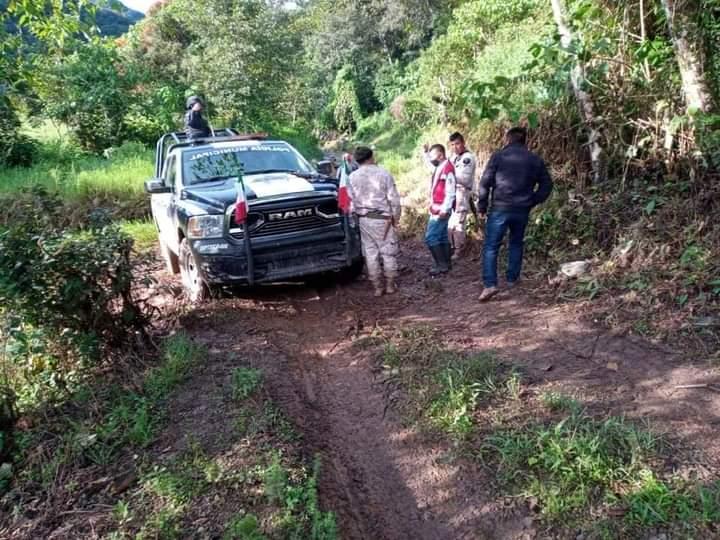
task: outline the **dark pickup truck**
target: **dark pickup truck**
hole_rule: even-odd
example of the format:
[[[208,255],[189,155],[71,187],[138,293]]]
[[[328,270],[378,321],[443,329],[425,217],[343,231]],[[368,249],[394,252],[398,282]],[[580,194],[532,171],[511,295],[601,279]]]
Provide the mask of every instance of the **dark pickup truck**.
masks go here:
[[[168,133],[159,139],[156,151],[155,178],[146,181],[146,190],[151,196],[152,215],[158,230],[161,249],[169,270],[181,274],[183,285],[190,299],[196,301],[207,299],[214,288],[225,285],[248,284],[283,281],[319,273],[345,271],[357,275],[362,269],[359,229],[351,218],[340,213],[338,207],[338,181],[327,174],[321,174],[289,143],[259,135],[243,135],[226,128],[207,138],[187,140],[183,133]],[[238,194],[238,169],[242,171],[248,215],[243,223],[236,223],[235,207]]]

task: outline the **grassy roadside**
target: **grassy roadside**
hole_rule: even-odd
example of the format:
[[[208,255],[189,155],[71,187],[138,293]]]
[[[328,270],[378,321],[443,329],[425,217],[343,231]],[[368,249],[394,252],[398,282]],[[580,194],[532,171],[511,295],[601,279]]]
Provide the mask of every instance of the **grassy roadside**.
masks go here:
[[[58,194],[68,207],[68,213],[77,214],[75,221],[80,220],[93,209],[99,207],[108,208],[117,218],[137,218],[147,215],[147,203],[143,188],[143,181],[152,175],[152,152],[138,143],[127,143],[109,153],[107,157],[88,155],[66,141],[59,139],[45,142],[40,145],[40,154],[35,164],[28,168],[8,168],[0,171],[0,197],[9,208],[8,217],[12,216],[13,199],[35,185]]]
[[[299,442],[301,438],[281,411],[264,394],[262,372],[256,368],[236,367],[226,371],[223,380],[225,387],[223,400],[227,424],[215,426],[219,433],[231,431],[231,443],[218,450],[216,441],[201,439],[196,430],[184,433],[191,441],[184,451],[166,456],[148,455],[142,457],[137,483],[115,504],[108,526],[107,538],[183,538],[196,536],[239,540],[298,539],[333,540],[337,535],[334,515],[321,510],[318,503],[317,486],[321,465],[317,459],[309,465],[300,458]]]
[[[39,155],[35,163],[29,168],[7,168],[0,170],[0,201],[7,210],[0,219],[0,225],[12,221],[15,210],[19,212],[22,199],[31,196],[28,191],[34,188],[41,188],[58,195],[66,209],[65,215],[69,225],[83,225],[94,209],[103,208],[121,223],[121,228],[134,239],[136,252],[143,253],[153,250],[156,244],[155,227],[149,219],[149,205],[143,182],[152,175],[153,151],[137,143],[127,143],[108,152],[106,157],[87,154],[68,141],[64,130],[45,124],[34,128],[26,127],[26,133],[38,142]]]
[[[376,348],[383,369],[385,385],[390,384],[392,401],[407,421],[435,435],[442,435],[451,441],[454,457],[479,462],[498,474],[490,483],[498,496],[514,496],[529,501],[531,510],[542,524],[559,537],[574,537],[581,530],[585,538],[643,538],[657,529],[682,538],[715,537],[720,516],[720,482],[705,483],[681,478],[665,465],[669,452],[666,441],[649,427],[616,416],[590,414],[577,398],[555,392],[539,392],[529,386],[518,372],[486,352],[474,354],[459,353],[442,346],[428,327],[410,327],[391,335],[372,338],[365,345]]]
[[[20,461],[19,482],[39,482],[44,485],[46,480],[58,479],[74,466],[89,465],[108,466],[128,447],[144,448],[151,444],[163,424],[162,408],[171,393],[186,379],[194,365],[204,358],[206,352],[182,333],[165,340],[163,344],[159,365],[149,369],[142,377],[140,383],[134,382],[133,372],[113,374],[112,383],[104,383],[101,379],[88,382],[77,389],[64,406],[44,412],[48,425],[37,426],[32,416],[25,417],[29,429],[17,431],[17,456]]]
[[[260,540],[264,538],[333,540],[337,534],[334,516],[319,509],[316,486],[321,469],[319,461],[308,463],[301,456],[300,437],[284,414],[266,397],[261,370],[226,363],[218,380],[214,375],[203,379],[202,370],[215,369],[206,349],[180,333],[164,341],[158,363],[138,375],[136,365],[129,364],[114,374],[113,381],[97,381],[80,388],[65,406],[41,416],[25,416],[17,433],[16,479],[0,499],[0,535],[12,534],[17,538],[47,537],[61,531],[77,538],[92,534],[109,539],[134,539],[205,537]],[[209,439],[201,434],[205,426],[191,425],[181,428],[170,420],[183,417],[175,408],[187,398],[197,407],[204,407],[194,385],[199,378],[211,384],[199,394],[220,403],[222,424],[214,424]],[[165,446],[172,440],[188,441],[173,452]]]

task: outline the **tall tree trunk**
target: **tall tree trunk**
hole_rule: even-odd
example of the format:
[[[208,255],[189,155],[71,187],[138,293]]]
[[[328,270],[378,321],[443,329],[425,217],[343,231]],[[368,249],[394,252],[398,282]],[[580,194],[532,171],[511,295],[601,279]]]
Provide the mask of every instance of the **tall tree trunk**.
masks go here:
[[[709,112],[713,109],[712,94],[704,74],[704,60],[702,35],[696,19],[700,9],[697,0],[661,0],[667,18],[669,31],[675,49],[682,81],[683,92],[688,111],[696,111]]]
[[[601,143],[602,139],[594,109],[594,105],[591,94],[586,90],[584,65],[578,60],[574,65],[571,71],[571,84],[584,122],[588,137],[588,145],[590,153],[593,183],[601,183],[605,178],[605,153]],[[551,0],[554,17],[557,25],[563,47],[568,49],[573,41],[574,37],[567,20],[566,10],[562,0]]]

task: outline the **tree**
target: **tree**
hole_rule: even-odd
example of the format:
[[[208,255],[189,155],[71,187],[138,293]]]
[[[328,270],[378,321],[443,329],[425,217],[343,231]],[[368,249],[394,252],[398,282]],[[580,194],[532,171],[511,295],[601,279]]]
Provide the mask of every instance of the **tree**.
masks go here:
[[[688,112],[700,112],[709,113],[713,108],[712,94],[705,75],[704,66],[705,57],[702,34],[698,22],[699,6],[697,0],[661,0],[666,15],[668,27],[676,53],[676,57],[682,80],[682,89]]]
[[[336,126],[341,132],[350,133],[356,128],[358,122],[361,118],[361,113],[360,106],[357,95],[356,86],[350,66],[344,66],[337,74],[333,89],[334,93],[334,97],[331,105]]]
[[[598,183],[604,180],[606,175],[605,158],[605,153],[601,142],[602,138],[595,112],[595,108],[592,97],[587,88],[587,83],[585,77],[585,68],[583,63],[578,57],[572,66],[570,74],[570,82],[584,122],[588,138],[587,143],[590,153],[593,183]],[[553,13],[560,36],[562,47],[567,51],[572,51],[575,44],[575,38],[569,24],[563,0],[551,0]]]
[[[134,73],[120,64],[120,58],[113,42],[97,38],[78,47],[76,51],[58,61],[38,63],[36,68],[43,69],[35,87],[44,105],[44,110],[50,117],[66,124],[77,139],[83,146],[93,151],[101,151],[111,146],[121,144],[129,133],[123,119],[133,101]]]

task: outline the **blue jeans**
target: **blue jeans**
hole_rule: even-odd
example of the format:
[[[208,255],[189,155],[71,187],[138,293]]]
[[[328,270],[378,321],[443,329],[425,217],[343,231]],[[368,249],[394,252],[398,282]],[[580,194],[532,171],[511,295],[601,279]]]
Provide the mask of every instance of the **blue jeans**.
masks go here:
[[[492,210],[488,216],[485,229],[485,239],[483,255],[483,279],[485,287],[496,287],[498,283],[497,272],[497,266],[498,252],[503,241],[505,234],[509,230],[508,264],[506,277],[508,282],[514,282],[519,279],[522,267],[524,244],[524,234],[529,218],[529,210]]]
[[[428,247],[432,247],[444,244],[449,244],[448,227],[449,218],[441,219],[435,216],[431,216],[428,222],[425,237],[425,242]]]

